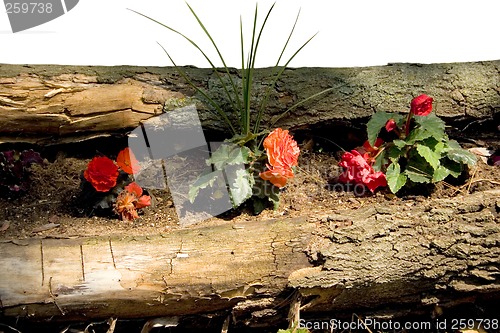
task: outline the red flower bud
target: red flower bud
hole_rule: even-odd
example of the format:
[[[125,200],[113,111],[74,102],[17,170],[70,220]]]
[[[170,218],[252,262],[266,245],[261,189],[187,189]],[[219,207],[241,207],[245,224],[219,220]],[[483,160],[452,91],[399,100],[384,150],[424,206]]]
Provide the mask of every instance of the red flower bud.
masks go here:
[[[387,132],[390,132],[396,129],[397,127],[397,125],[394,119],[390,119],[386,122],[385,126],[385,130],[386,128]]]
[[[424,94],[423,94],[411,100],[411,108],[410,112],[418,116],[426,116],[431,113],[432,109],[432,106],[433,98],[430,97]]]

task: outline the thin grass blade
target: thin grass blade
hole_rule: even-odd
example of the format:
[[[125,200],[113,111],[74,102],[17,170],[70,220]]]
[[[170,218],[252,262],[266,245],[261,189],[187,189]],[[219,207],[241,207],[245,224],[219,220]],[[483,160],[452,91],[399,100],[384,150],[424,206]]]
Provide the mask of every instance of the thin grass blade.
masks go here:
[[[233,103],[233,109],[237,110],[241,110],[241,102],[239,96],[238,90],[235,85],[231,75],[228,67],[218,47],[214,40],[196,13],[190,5],[186,3],[191,12],[196,19],[198,23],[209,39],[214,47],[220,59],[229,78],[232,90],[233,90],[234,96],[236,100],[236,105],[228,94],[232,105]]]
[[[295,57],[317,34],[317,33],[310,37],[306,42],[302,44],[300,48],[296,50],[294,54],[287,61],[284,66],[279,67],[279,63],[288,45],[295,30],[298,20],[300,16],[300,10],[299,10],[291,30],[275,66],[276,68],[280,68],[274,78],[272,82],[268,87],[266,91],[265,95],[261,102],[256,119],[254,127],[254,132],[257,132],[259,130],[260,124],[265,107],[267,105],[270,95],[271,90],[274,89],[276,83],[279,79],[288,65]]]
[[[235,105],[227,86],[224,82],[215,65],[204,51],[191,39],[185,35],[178,31],[165,24],[146,15],[131,9],[128,9],[131,11],[152,21],[158,24],[179,35],[185,39],[199,51],[209,63],[214,72],[222,86],[224,90],[226,95],[231,102],[234,110]],[[221,110],[220,105],[216,109]],[[232,83],[232,79],[230,75],[229,76]],[[170,56],[169,59],[173,62]],[[231,125],[232,129],[235,127]],[[180,68],[177,65],[176,68]],[[195,89],[197,87],[193,86]],[[237,93],[234,95],[238,95]]]
[[[214,107],[218,114],[226,123],[234,135],[237,133],[233,126],[231,122],[228,118],[226,114],[214,100],[202,89],[198,87],[190,80],[188,76],[175,62],[168,52],[162,45],[158,43],[173,64],[177,71],[189,85],[193,87],[199,93]]]

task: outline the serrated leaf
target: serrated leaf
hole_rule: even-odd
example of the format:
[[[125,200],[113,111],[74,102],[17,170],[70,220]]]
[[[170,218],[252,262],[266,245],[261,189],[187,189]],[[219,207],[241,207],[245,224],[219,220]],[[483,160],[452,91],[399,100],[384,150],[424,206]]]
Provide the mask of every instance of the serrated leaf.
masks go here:
[[[440,142],[445,136],[445,124],[443,120],[442,120],[433,113],[426,116],[415,116],[414,118],[419,127],[429,133]]]
[[[394,139],[396,140],[393,140],[394,145],[398,148],[402,149],[403,148],[407,145],[407,142],[403,140],[398,139]]]
[[[386,173],[386,177],[389,188],[394,195],[396,193],[405,185],[407,180],[407,176],[404,174],[400,173],[400,167],[399,163],[395,162],[391,163],[387,169]]]
[[[442,165],[440,165],[435,171],[432,178],[432,182],[438,182],[444,180],[449,174],[450,176],[450,170],[444,166]]]
[[[430,148],[427,146],[422,144],[418,144],[417,143],[416,148],[420,156],[422,156],[429,164],[435,171],[440,164],[440,162],[441,154],[435,152]]]
[[[249,174],[248,170],[244,169],[237,169],[236,172],[234,181],[230,185],[230,191],[233,204],[235,208],[239,206],[252,196],[253,190],[252,188],[254,184],[253,176]]]
[[[393,162],[397,162],[398,161],[400,157],[404,156],[404,152],[397,147],[393,146],[389,146],[387,149],[387,150],[386,154],[389,160]]]
[[[455,140],[448,140],[447,143],[448,148],[451,149],[461,149],[461,147],[459,143]]]
[[[416,150],[412,150],[408,160],[408,164],[406,167],[404,172],[412,182],[423,183],[431,183],[432,179],[432,175],[434,174],[434,170],[428,163]]]
[[[29,166],[34,163],[42,164],[43,160],[38,152],[36,152],[32,149],[28,149],[30,150],[24,150],[20,155],[20,159],[25,166]]]
[[[436,151],[436,146],[441,142],[442,144],[442,141],[439,141],[434,138],[432,136],[422,141],[422,144],[430,148],[431,150]]]
[[[188,193],[188,198],[191,203],[195,203],[194,202],[200,190],[208,187],[208,186],[212,187],[215,181],[216,181],[218,177],[222,176],[222,172],[209,172],[211,173],[203,174],[197,178],[195,182],[190,186]]]
[[[222,170],[225,166],[230,165],[245,164],[249,162],[250,150],[249,148],[244,146],[242,147],[233,144],[229,144],[223,143],[216,151],[212,152],[211,156],[207,161],[207,165],[213,165],[216,170]]]
[[[420,183],[430,183],[432,179],[431,177],[424,173],[420,172],[417,170],[408,170],[408,169],[404,171],[404,174],[406,174],[408,178],[409,179],[413,182]]]
[[[445,146],[444,142],[438,142],[433,148],[434,152],[439,153],[437,154],[442,154],[442,153],[446,148],[446,144]]]
[[[211,153],[211,157],[206,160],[207,167],[213,165],[216,170],[222,170],[225,164],[229,157],[230,149],[230,145],[224,144],[222,144],[219,148]]]
[[[371,119],[367,122],[367,132],[368,140],[371,146],[374,146],[376,140],[379,134],[381,129],[384,127],[388,120],[393,119],[395,115],[387,112],[379,111],[372,115]]]
[[[448,169],[449,174],[455,178],[459,177],[463,170],[463,165],[457,162],[451,160],[447,158],[446,158],[442,160],[442,165]]]
[[[411,131],[407,139],[406,140],[407,144],[410,145],[414,144],[415,142],[422,141],[432,136],[432,133],[422,128],[417,127]]]
[[[227,163],[227,165],[231,165],[246,164],[249,162],[249,158],[251,151],[248,147],[245,146],[241,147],[235,146],[235,148],[230,152],[229,157]]]
[[[454,148],[450,149],[446,149],[446,156],[451,160],[459,163],[466,164],[470,166],[474,166],[477,161],[477,157],[474,154],[467,150],[460,148]]]

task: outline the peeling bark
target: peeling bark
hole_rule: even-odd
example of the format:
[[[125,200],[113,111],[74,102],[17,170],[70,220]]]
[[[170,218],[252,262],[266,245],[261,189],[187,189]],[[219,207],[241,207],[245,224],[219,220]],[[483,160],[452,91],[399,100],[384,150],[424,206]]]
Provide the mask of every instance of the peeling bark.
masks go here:
[[[141,122],[184,103],[192,97],[198,98],[193,90],[176,72],[173,67],[89,67],[36,65],[32,66],[0,65],[0,141],[8,142],[19,141],[44,144],[76,141],[91,137],[107,135],[133,129]],[[407,112],[410,100],[418,94],[425,93],[434,97],[436,113],[449,121],[461,119],[464,128],[471,121],[498,121],[500,106],[500,61],[489,62],[438,64],[393,64],[386,66],[351,68],[309,68],[287,69],[271,94],[271,98],[265,112],[263,124],[269,124],[292,105],[324,89],[334,87],[332,91],[295,109],[278,121],[275,125],[294,129],[308,128],[331,122],[367,118],[377,110]],[[211,69],[185,68],[192,81],[201,88],[209,89],[213,98],[220,102],[227,111],[231,113],[221,85]],[[272,69],[257,69],[255,73],[255,93],[254,105],[272,82]],[[224,125],[202,103],[198,102],[202,123],[205,129],[211,131],[224,130]],[[237,83],[239,79],[236,70],[231,70]]]

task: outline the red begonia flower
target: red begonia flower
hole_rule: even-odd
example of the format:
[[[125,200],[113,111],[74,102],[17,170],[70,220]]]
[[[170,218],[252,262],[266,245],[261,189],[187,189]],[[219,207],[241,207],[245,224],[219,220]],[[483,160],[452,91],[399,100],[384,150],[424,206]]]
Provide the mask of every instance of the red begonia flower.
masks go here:
[[[86,170],[84,172],[84,176],[87,181],[90,182],[95,189],[100,192],[106,192],[113,188],[116,184],[119,173],[118,168],[112,160],[104,156],[102,157],[94,157],[89,163]]]
[[[411,101],[411,107],[410,112],[418,116],[426,116],[431,113],[432,109],[432,106],[433,98],[430,97],[424,94],[421,95],[416,97]]]
[[[281,187],[285,186],[288,179],[293,178],[293,172],[292,167],[298,165],[298,157],[300,153],[300,150],[297,143],[289,133],[288,130],[277,128],[266,137],[263,144],[268,157],[267,171],[260,173],[260,177],[265,180],[269,180],[274,186]]]
[[[384,173],[380,172],[375,172],[371,165],[368,162],[357,150],[353,150],[350,152],[345,152],[343,155],[339,165],[343,167],[344,169],[343,173],[339,176],[339,181],[343,183],[350,183],[363,184],[373,193],[377,187],[382,187],[387,185],[387,182]]]
[[[370,144],[368,140],[364,142],[363,147],[364,148],[366,152],[370,153],[377,152],[379,148],[384,142],[381,138],[377,138],[375,142],[373,148]]]
[[[135,174],[140,170],[140,166],[135,156],[129,147],[127,147],[122,150],[119,153],[116,159],[116,161],[119,167],[125,172],[129,174]]]
[[[373,159],[377,154],[379,152],[379,148],[384,142],[381,138],[377,138],[375,142],[373,148],[370,144],[368,140],[364,143],[362,147],[358,150],[363,156],[363,157],[368,163],[372,163],[374,161]]]

